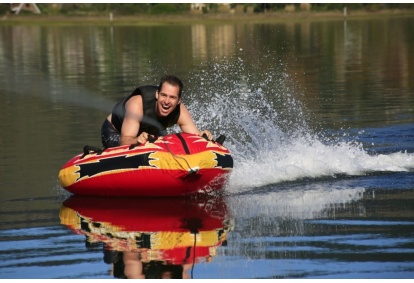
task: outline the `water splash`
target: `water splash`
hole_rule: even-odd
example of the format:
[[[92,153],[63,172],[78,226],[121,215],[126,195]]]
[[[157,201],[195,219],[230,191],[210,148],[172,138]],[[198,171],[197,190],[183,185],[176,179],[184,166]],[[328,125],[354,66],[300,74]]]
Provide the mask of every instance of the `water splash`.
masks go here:
[[[232,151],[235,166],[226,191],[232,193],[239,193],[257,187],[308,178],[335,177],[339,175],[363,175],[370,172],[397,171],[408,171],[414,169],[414,154],[399,152],[387,154],[370,154],[363,147],[362,143],[350,140],[333,139],[315,131],[307,123],[312,118],[302,104],[301,97],[283,66],[258,70],[258,68],[245,68],[244,60],[238,59],[229,64],[227,60],[203,66],[201,71],[192,74],[192,82],[194,90],[189,93],[196,93],[197,99],[189,98],[187,104],[200,128],[212,129],[215,136],[226,134],[226,146]]]

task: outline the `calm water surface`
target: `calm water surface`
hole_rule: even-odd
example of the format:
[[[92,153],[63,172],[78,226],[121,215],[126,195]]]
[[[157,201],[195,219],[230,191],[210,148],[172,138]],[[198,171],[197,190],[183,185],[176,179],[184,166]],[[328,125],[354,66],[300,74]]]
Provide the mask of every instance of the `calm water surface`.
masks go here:
[[[0,278],[108,278],[134,276],[141,265],[146,269],[147,277],[159,275],[167,262],[191,278],[414,278],[414,79],[414,17],[386,17],[380,19],[321,21],[308,21],[268,24],[190,25],[146,27],[88,26],[0,26],[0,159]],[[67,160],[80,152],[85,144],[100,146],[100,126],[116,101],[141,84],[156,84],[164,73],[176,74],[185,82],[184,100],[199,127],[210,129],[214,135],[225,134],[227,146],[233,154],[235,166],[223,195],[185,199],[120,199],[80,198],[71,196],[62,189],[57,180],[58,171]],[[163,262],[164,266],[147,263]]]

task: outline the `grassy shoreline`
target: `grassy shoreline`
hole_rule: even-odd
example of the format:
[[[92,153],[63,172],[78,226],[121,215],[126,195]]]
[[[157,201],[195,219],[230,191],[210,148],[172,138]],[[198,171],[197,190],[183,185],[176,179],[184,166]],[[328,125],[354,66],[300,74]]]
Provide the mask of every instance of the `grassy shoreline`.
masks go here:
[[[356,19],[380,17],[414,17],[414,10],[382,10],[374,12],[364,11],[348,11],[346,17],[342,11],[319,12],[315,11],[305,12],[294,12],[290,13],[282,12],[273,12],[258,14],[209,14],[197,15],[193,14],[173,15],[145,15],[123,16],[113,15],[111,22],[110,15],[82,16],[67,16],[59,15],[55,16],[45,15],[5,15],[0,18],[0,25],[109,25],[159,25],[182,24],[202,24],[225,23],[266,23],[292,21],[313,20],[333,20]]]

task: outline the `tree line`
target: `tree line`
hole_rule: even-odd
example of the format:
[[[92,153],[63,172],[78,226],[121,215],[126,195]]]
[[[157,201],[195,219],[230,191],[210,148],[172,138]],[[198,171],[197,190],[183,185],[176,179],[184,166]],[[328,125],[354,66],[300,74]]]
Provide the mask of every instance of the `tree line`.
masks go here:
[[[313,3],[304,7],[298,3],[294,4],[274,3],[234,3],[227,5],[216,3],[208,3],[200,5],[196,7],[189,3],[95,3],[41,3],[37,5],[42,14],[51,15],[62,15],[93,16],[114,13],[118,15],[124,15],[145,14],[150,15],[173,14],[184,14],[189,13],[195,9],[199,9],[199,13],[206,14],[222,13],[227,10],[222,8],[225,6],[228,10],[238,8],[239,13],[249,11],[252,13],[277,12],[287,11],[285,7],[289,6],[291,11],[299,11],[303,10],[319,12],[326,11],[337,11],[342,10],[346,7],[348,11],[358,10],[371,11],[378,11],[388,9],[414,9],[414,3]],[[0,4],[0,14],[12,14],[10,8],[10,4]],[[31,12],[23,11],[19,14],[28,14]]]

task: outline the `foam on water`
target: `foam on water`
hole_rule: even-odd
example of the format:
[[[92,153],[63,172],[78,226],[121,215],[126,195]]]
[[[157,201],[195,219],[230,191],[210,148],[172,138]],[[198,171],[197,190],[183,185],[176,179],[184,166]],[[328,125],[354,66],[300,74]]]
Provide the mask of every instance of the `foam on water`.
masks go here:
[[[333,145],[326,145],[316,139],[308,140],[301,137],[295,139],[289,144],[280,144],[279,148],[268,151],[258,148],[256,157],[252,151],[247,155],[235,150],[230,145],[229,147],[234,156],[234,170],[230,178],[229,189],[234,192],[238,192],[252,187],[256,187],[288,181],[299,180],[305,178],[316,178],[328,176],[333,176],[342,174],[347,175],[362,175],[370,172],[393,171],[407,171],[414,168],[414,155],[398,152],[386,155],[370,155],[364,151],[362,147],[344,142]]]
[[[307,124],[308,117],[300,99],[301,94],[294,89],[294,82],[290,81],[289,75],[280,69],[255,70],[250,74],[246,71],[243,62],[240,58],[235,64],[217,63],[203,68],[201,72],[192,76],[197,88],[197,97],[203,99],[189,102],[188,106],[200,128],[211,129],[216,137],[221,133],[226,135],[226,145],[232,153],[234,160],[234,167],[227,189],[231,193],[239,193],[252,188],[288,181],[300,180],[306,178],[317,178],[342,175],[363,175],[370,172],[401,171],[409,171],[414,169],[414,153],[396,152],[388,154],[373,154],[366,151],[361,143],[347,139],[334,141],[320,133],[313,132]]]

